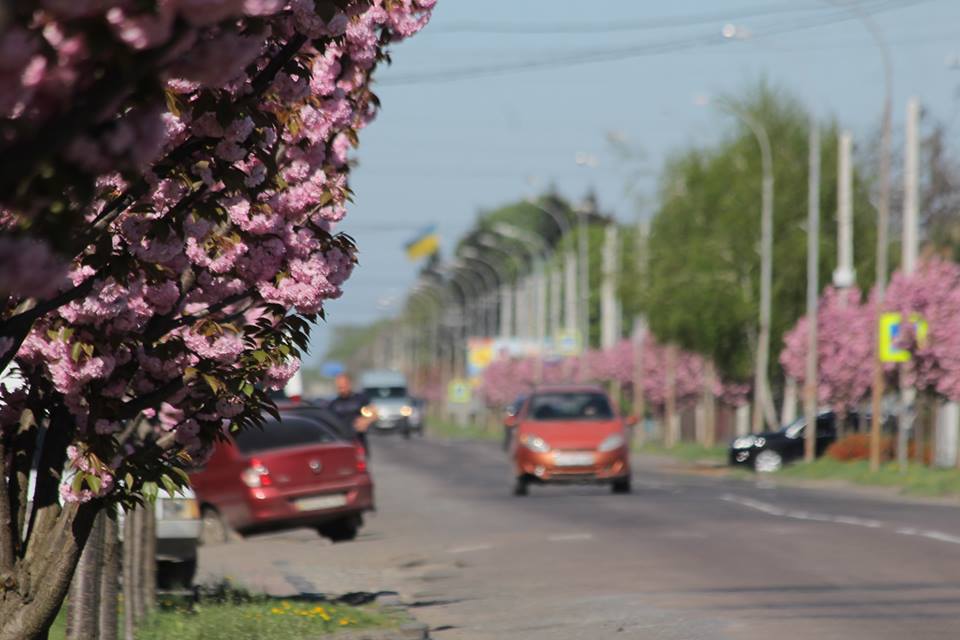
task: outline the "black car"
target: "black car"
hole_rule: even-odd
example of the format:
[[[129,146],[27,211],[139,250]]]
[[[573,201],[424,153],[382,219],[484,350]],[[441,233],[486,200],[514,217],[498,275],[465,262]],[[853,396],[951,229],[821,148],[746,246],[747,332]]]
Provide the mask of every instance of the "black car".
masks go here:
[[[732,441],[729,452],[729,464],[735,466],[749,466],[759,472],[773,472],[779,470],[783,465],[804,457],[806,419],[802,416],[790,424],[778,430],[739,437]],[[820,457],[837,438],[837,416],[832,410],[818,414],[816,429],[816,456]],[[851,413],[846,416],[847,430],[851,433],[857,426],[857,415]]]

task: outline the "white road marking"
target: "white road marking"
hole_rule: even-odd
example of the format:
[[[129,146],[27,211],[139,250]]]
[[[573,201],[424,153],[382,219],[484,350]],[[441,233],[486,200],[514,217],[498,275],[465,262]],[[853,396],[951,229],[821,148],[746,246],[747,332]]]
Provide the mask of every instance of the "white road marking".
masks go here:
[[[588,540],[593,538],[593,535],[589,533],[575,533],[573,534],[561,534],[548,536],[547,540],[551,542],[558,542],[575,541]]]
[[[927,538],[943,542],[954,544],[960,544],[960,536],[957,536],[934,530],[920,530],[913,528],[906,527],[897,529],[896,533],[903,535],[907,535]]]
[[[880,521],[850,516],[824,514],[799,510],[786,509],[770,504],[752,499],[731,494],[724,494],[720,500],[730,502],[774,516],[800,520],[835,523],[874,529],[887,529],[901,535],[920,537],[953,544],[960,544],[960,536],[949,534],[941,531],[920,529],[909,527],[901,527],[893,528]]]
[[[448,549],[447,552],[453,554],[458,554],[475,552],[493,549],[493,545],[487,544],[481,544],[477,545],[456,547]]]

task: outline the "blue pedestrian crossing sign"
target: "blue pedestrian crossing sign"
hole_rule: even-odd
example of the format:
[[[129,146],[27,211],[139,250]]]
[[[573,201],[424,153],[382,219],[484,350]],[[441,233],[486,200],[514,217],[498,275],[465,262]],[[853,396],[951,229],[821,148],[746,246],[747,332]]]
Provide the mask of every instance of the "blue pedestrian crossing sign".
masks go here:
[[[454,404],[470,404],[472,392],[471,387],[468,381],[464,379],[452,379],[448,385],[448,402]]]
[[[579,354],[581,349],[581,342],[579,332],[575,330],[569,331],[564,330],[557,333],[555,343],[556,351],[559,355],[570,356]]]
[[[890,312],[881,314],[879,330],[879,357],[882,362],[897,363],[910,362],[911,354],[909,350],[901,348],[897,343],[903,332],[904,322],[903,314]],[[911,314],[906,321],[912,325],[916,341],[921,346],[926,342],[928,330],[927,322],[918,314]]]

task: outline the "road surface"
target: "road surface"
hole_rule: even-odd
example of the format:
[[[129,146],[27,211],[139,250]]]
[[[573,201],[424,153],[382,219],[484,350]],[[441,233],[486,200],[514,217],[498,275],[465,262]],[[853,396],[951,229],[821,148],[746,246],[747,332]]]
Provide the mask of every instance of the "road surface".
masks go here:
[[[601,487],[533,487],[529,497],[512,497],[506,456],[490,443],[380,438],[374,441],[372,466],[377,484],[378,509],[356,542],[330,546],[308,530],[248,538],[241,542],[202,549],[200,575],[210,578],[227,576],[252,587],[280,594],[396,591],[438,640],[549,639],[770,639],[927,639],[960,637],[960,507],[783,487],[764,479],[758,482],[668,473],[647,461],[636,462],[633,495],[613,495]]]

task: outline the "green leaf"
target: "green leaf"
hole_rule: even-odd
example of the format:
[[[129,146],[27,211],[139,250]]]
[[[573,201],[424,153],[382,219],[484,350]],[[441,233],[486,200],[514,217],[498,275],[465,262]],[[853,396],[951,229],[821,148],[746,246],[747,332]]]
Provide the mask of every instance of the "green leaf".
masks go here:
[[[181,486],[189,486],[190,481],[188,473],[183,468],[177,467],[171,467],[172,471],[177,474],[181,481]]]
[[[127,472],[124,477],[124,484],[128,490],[132,489],[134,484],[134,479],[131,473]]]
[[[215,377],[209,374],[205,373],[202,375],[203,379],[211,389],[214,393],[218,393],[223,386],[221,382]]]
[[[99,492],[102,485],[101,477],[91,474],[87,475],[85,480],[90,489],[95,493]]]
[[[82,347],[81,343],[77,342],[72,345],[71,352],[71,360],[74,362],[78,362],[82,351]]]
[[[179,487],[170,476],[166,474],[162,474],[160,477],[160,480],[168,494],[172,496],[176,495],[179,491]]]
[[[152,481],[148,481],[143,483],[141,491],[146,501],[152,504],[156,501],[159,491],[157,483]]]
[[[252,353],[252,355],[256,362],[262,364],[268,359],[268,355],[265,351],[261,350],[257,350]]]

